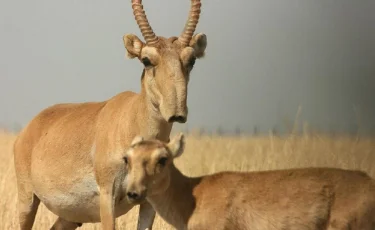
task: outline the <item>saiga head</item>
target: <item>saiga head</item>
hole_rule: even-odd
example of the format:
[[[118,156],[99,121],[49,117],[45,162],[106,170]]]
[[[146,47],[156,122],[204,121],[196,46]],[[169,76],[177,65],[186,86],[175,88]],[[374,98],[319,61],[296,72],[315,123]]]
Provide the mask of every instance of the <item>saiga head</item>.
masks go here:
[[[173,161],[173,159],[178,157],[183,153],[185,145],[184,135],[180,133],[173,138],[168,144],[155,139],[151,140],[144,140],[144,138],[140,136],[136,136],[133,140],[130,148],[126,152],[124,157],[125,165],[128,174],[127,179],[127,198],[130,203],[138,203],[143,201],[146,197],[162,193],[168,188],[170,181],[170,166]]]
[[[144,72],[142,78],[142,83],[148,97],[155,108],[160,111],[163,118],[168,122],[174,122],[185,123],[187,119],[187,86],[189,79],[189,75],[193,68],[196,58],[203,58],[207,43],[206,35],[202,33],[193,36],[199,17],[201,4],[199,0],[191,0],[191,8],[187,22],[180,36],[167,38],[155,35],[147,19],[143,9],[142,0],[132,0],[132,6],[134,15],[138,25],[146,42],[141,41],[135,34],[128,34],[123,37],[125,47],[129,58],[138,58],[144,66]]]

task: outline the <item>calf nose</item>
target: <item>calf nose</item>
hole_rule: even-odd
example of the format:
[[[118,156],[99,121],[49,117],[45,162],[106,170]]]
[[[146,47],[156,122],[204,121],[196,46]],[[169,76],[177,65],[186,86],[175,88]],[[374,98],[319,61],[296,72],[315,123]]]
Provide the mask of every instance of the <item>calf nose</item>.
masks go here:
[[[138,193],[134,192],[128,192],[127,195],[129,199],[135,200],[139,199],[140,195]]]

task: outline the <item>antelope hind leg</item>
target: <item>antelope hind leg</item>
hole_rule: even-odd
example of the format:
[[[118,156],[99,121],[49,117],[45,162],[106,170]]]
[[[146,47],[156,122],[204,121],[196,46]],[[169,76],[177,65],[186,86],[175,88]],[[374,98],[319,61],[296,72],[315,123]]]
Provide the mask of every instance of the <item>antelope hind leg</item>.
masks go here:
[[[27,186],[23,186],[24,190],[20,190],[20,188],[17,189],[19,189],[18,196],[18,205],[19,219],[20,229],[23,230],[31,230],[33,226],[40,201],[38,197],[30,190],[26,189]]]

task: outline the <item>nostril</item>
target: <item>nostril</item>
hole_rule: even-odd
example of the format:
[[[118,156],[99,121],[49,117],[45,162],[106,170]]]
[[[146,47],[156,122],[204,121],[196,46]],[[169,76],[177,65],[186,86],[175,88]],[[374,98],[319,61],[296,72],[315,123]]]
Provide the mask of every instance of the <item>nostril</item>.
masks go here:
[[[177,116],[173,116],[169,118],[168,122],[171,123],[175,121],[176,117]]]
[[[186,121],[186,118],[183,116],[178,116],[176,120],[178,122],[182,123]]]
[[[186,121],[186,117],[182,116],[173,116],[169,118],[168,122],[173,123],[171,122],[185,123]]]
[[[134,192],[129,192],[128,191],[127,196],[132,199],[136,199],[140,196],[136,193]]]

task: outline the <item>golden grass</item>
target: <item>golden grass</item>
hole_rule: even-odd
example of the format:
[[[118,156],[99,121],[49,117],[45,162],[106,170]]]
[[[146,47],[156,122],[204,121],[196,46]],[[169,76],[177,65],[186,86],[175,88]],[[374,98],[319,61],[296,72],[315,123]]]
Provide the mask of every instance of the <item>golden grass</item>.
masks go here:
[[[295,167],[320,166],[330,166],[364,170],[375,178],[375,170],[373,166],[375,162],[375,138],[368,138],[332,137],[321,135],[312,135],[299,137],[290,136],[286,137],[229,137],[207,136],[201,137],[187,136],[187,145],[185,154],[175,161],[184,174],[193,176],[225,170],[232,170],[247,171],[277,169]],[[16,136],[12,134],[0,133],[0,229],[18,229],[16,211],[16,189],[12,152],[12,143]],[[43,204],[39,208],[35,224],[33,229],[49,229],[57,217],[47,210]],[[118,229],[136,229],[138,208],[136,207],[127,214],[117,219]],[[157,216],[154,225],[154,229],[173,229]],[[81,229],[101,229],[99,224],[84,224]]]

